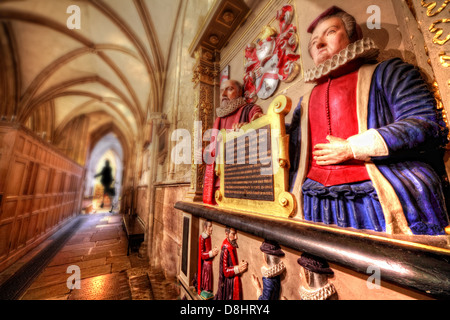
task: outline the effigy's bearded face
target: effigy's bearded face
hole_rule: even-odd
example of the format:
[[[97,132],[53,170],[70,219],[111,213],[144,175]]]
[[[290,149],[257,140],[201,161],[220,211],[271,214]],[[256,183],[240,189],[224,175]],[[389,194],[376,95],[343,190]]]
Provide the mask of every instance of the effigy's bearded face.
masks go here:
[[[221,102],[228,101],[228,102],[233,100],[239,97],[241,92],[240,91],[237,85],[231,80],[227,80],[221,85],[220,92],[221,98]]]
[[[331,17],[320,22],[314,30],[309,44],[309,50],[312,58],[316,66],[331,58],[347,47],[350,43],[343,21],[337,17]]]
[[[231,229],[228,235],[228,240],[233,247],[238,248],[238,244],[237,243],[238,237],[237,233],[235,229]]]

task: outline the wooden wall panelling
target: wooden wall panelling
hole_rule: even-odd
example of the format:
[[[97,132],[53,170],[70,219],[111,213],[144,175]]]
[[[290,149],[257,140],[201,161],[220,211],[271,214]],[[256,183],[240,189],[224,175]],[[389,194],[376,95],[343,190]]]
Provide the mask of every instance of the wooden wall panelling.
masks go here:
[[[79,200],[77,195],[81,195],[81,176],[83,172],[83,168],[37,137],[30,130],[8,123],[0,122],[0,182],[0,194],[1,198],[0,207],[0,272],[9,265],[22,256],[29,250],[51,234],[54,230],[66,220],[76,214],[79,209]]]

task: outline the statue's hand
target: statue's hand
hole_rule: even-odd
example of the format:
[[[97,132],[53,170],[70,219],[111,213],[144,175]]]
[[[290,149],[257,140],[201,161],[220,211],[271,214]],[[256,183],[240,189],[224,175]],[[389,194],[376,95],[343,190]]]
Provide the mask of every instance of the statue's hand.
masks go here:
[[[248,267],[248,263],[244,261],[241,261],[238,268],[239,268],[239,273],[243,273],[243,272],[247,271]]]
[[[253,286],[257,289],[261,289],[261,286],[259,280],[254,273],[253,275],[252,273],[252,282]]]
[[[338,164],[353,159],[353,153],[349,143],[347,140],[340,138],[331,136],[327,136],[327,140],[331,143],[318,144],[314,146],[313,155],[315,160],[317,164],[322,166]]]
[[[241,123],[235,123],[232,125],[232,129],[235,131],[239,131],[241,128],[243,126],[249,123],[243,122]]]
[[[251,122],[263,116],[264,114],[257,112],[259,113],[255,113],[251,119],[250,122]]]

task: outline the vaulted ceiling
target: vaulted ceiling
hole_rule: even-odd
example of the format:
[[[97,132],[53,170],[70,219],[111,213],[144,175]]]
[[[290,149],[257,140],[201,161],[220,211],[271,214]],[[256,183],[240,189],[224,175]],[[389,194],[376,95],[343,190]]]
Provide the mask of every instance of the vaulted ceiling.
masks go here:
[[[140,134],[150,112],[158,112],[162,102],[167,64],[181,0],[31,0],[8,0],[0,2],[0,20],[7,32],[16,62],[17,78],[15,87],[17,104],[15,113],[21,122],[25,122],[32,112],[38,108],[51,104],[54,109],[54,127],[56,132],[78,116],[84,114],[90,117],[89,132],[94,132],[109,122],[113,123],[127,139],[132,139]],[[67,10],[72,4],[79,7],[80,29],[71,29],[67,26],[74,21],[76,11]]]

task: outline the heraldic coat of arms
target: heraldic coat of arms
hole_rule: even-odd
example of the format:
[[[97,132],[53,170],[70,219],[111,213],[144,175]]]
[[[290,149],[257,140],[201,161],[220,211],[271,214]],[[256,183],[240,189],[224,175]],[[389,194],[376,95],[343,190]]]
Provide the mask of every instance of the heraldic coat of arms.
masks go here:
[[[264,27],[260,35],[255,43],[251,43],[246,46],[244,60],[244,68],[245,72],[244,79],[245,98],[250,102],[254,102],[259,98],[264,100],[272,96],[278,87],[280,81],[289,82],[293,80],[298,74],[300,70],[300,65],[296,62],[301,56],[295,53],[298,46],[298,39],[296,27],[292,23],[293,15],[293,7],[290,5],[285,5],[277,13],[276,19],[279,22],[280,34],[272,27],[268,25]]]

